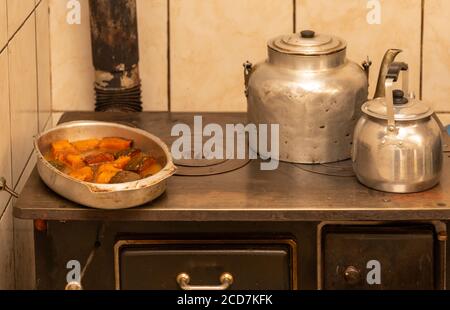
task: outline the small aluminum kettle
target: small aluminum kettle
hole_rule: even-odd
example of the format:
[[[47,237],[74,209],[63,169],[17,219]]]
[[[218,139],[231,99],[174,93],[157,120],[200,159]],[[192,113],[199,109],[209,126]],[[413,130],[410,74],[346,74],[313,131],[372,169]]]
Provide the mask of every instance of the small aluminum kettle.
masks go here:
[[[390,65],[385,78],[385,97],[376,98],[365,103],[362,107],[362,116],[355,127],[352,151],[353,168],[358,179],[361,183],[371,188],[382,191],[400,193],[420,192],[429,189],[438,184],[442,170],[443,150],[441,128],[432,109],[409,93],[408,84],[408,67],[406,63],[395,62]],[[399,77],[401,71],[402,75],[403,89],[393,89]]]

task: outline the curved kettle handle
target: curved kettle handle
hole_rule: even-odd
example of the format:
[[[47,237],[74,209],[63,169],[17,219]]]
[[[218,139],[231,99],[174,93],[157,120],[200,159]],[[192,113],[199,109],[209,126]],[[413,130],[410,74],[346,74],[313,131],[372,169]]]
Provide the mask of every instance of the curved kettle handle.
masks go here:
[[[245,94],[247,98],[248,96],[248,92],[249,82],[251,74],[254,70],[254,66],[251,62],[247,61],[243,64],[244,70],[244,74]]]
[[[402,89],[404,93],[409,94],[409,89],[408,64],[401,62],[393,62],[389,67],[388,71],[386,75],[385,84],[385,89],[386,103],[388,124],[388,128],[389,132],[395,132],[396,127],[395,124],[395,115],[393,97],[393,88],[394,84],[398,79],[401,72],[403,72],[402,83]]]

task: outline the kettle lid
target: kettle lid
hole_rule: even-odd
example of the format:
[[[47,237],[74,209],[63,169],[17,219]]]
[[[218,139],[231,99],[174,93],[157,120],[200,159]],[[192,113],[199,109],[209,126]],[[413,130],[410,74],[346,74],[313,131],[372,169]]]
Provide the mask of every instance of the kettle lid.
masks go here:
[[[394,114],[395,120],[402,121],[409,121],[422,119],[428,117],[433,114],[433,110],[427,105],[422,101],[418,100],[414,98],[407,98],[402,90],[397,89],[392,92],[394,107]],[[380,97],[367,102],[362,106],[362,111],[367,114],[374,117],[381,119],[387,119],[387,110],[386,101],[384,97]]]
[[[268,46],[273,49],[281,53],[301,55],[310,56],[330,54],[340,51],[346,48],[346,42],[342,39],[338,37],[329,35],[316,33],[311,30],[304,30],[299,33],[290,34],[277,37],[268,42]]]

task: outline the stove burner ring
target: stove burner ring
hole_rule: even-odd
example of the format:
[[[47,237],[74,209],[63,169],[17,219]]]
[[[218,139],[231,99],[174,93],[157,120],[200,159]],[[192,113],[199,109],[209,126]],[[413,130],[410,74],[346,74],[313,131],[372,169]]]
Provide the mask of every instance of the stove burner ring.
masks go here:
[[[193,150],[189,159],[175,159],[174,163],[178,168],[175,175],[182,176],[204,176],[215,175],[230,172],[242,168],[250,162],[250,159],[206,159],[202,153],[202,158],[198,159],[194,159],[195,155]],[[174,137],[164,137],[163,140],[170,146],[174,141],[178,137]],[[225,151],[223,150],[222,154],[225,154]],[[191,141],[195,138],[191,137]],[[248,154],[248,149],[245,153]]]
[[[178,160],[174,160],[174,162],[177,166],[190,167],[206,167],[221,164],[227,161],[227,159],[180,159]]]
[[[225,173],[233,171],[241,168],[247,165],[250,161],[250,159],[245,159],[243,160],[222,160],[215,164],[204,165],[201,166],[199,165],[186,166],[175,163],[178,169],[175,174],[179,176],[205,176],[216,175]],[[191,160],[194,161],[202,161],[204,162],[209,160]]]
[[[351,159],[337,162],[321,164],[291,164],[301,170],[312,173],[317,174],[329,176],[344,177],[354,177],[355,175],[354,171],[353,171]]]

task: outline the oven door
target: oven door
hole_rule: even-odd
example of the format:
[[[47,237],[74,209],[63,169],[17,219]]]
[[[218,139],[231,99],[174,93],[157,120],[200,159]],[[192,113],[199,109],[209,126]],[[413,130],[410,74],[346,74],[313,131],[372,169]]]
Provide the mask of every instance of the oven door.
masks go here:
[[[218,241],[192,240],[121,240],[116,245],[116,288],[127,290],[174,290],[178,289],[189,290],[223,290],[227,289],[240,290],[287,290],[296,288],[297,263],[296,248],[295,242],[291,240],[273,241],[242,241],[222,240]]]
[[[395,226],[377,225],[371,226],[331,225],[323,227],[321,237],[322,283],[322,289],[347,289],[406,290],[430,290],[442,288],[442,272],[445,262],[442,258],[442,249],[439,245],[440,241],[436,237],[436,233],[433,225],[413,225]]]

